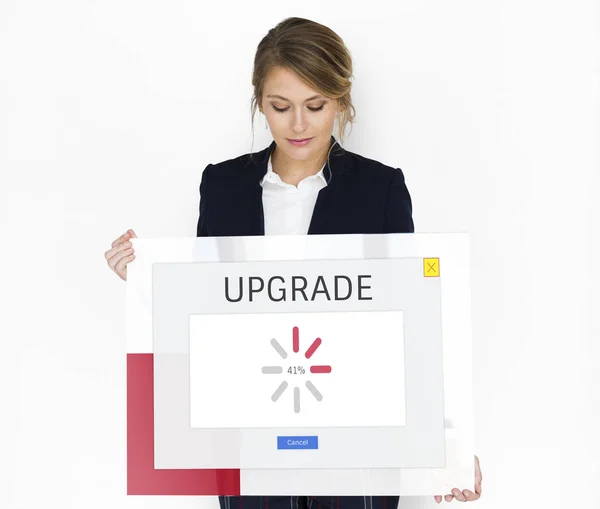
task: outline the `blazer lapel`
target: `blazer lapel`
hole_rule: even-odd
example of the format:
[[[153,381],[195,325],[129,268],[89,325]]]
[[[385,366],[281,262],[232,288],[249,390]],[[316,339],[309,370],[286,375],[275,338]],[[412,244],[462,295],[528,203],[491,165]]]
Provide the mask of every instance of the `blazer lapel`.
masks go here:
[[[348,198],[348,178],[349,174],[345,149],[342,148],[332,136],[331,141],[335,146],[331,149],[329,160],[324,169],[324,175],[328,183],[319,193],[313,212],[308,232],[308,234],[331,234],[338,233],[340,226],[340,218],[344,217],[343,209]]]
[[[265,229],[264,213],[262,201],[262,190],[261,181],[267,171],[268,163],[269,158],[276,145],[274,141],[268,147],[259,152],[254,155],[254,160],[247,159],[248,168],[242,173],[249,179],[241,184],[239,188],[241,192],[237,196],[237,203],[234,204],[236,209],[243,211],[239,219],[238,227],[243,233],[239,235],[265,235]]]

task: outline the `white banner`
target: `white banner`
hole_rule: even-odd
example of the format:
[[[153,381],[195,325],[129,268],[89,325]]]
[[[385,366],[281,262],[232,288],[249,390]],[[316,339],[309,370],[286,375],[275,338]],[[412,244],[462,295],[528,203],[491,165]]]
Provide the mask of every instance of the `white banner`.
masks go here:
[[[406,417],[403,327],[403,313],[399,311],[359,312],[283,313],[190,316],[190,393],[191,427],[206,428],[404,426]]]

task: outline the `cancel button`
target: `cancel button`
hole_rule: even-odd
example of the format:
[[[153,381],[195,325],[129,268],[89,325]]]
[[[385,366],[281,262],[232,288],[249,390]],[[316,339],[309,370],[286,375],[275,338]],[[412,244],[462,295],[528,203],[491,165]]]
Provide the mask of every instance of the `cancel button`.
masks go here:
[[[318,449],[318,436],[277,436],[277,449]]]

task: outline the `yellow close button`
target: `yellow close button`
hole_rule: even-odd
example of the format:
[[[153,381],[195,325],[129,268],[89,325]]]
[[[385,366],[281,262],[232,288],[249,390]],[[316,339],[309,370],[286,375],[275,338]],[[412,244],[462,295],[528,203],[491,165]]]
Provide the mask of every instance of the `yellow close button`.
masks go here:
[[[440,275],[439,258],[424,258],[423,260],[424,266],[423,264],[424,276],[427,277],[439,277]]]

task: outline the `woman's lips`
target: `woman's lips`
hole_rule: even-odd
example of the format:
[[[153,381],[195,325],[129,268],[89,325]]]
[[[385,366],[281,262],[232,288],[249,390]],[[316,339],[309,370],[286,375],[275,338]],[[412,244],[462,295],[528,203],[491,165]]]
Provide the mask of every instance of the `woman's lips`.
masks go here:
[[[295,146],[304,146],[308,144],[313,138],[305,138],[300,140],[288,139],[289,142]]]

